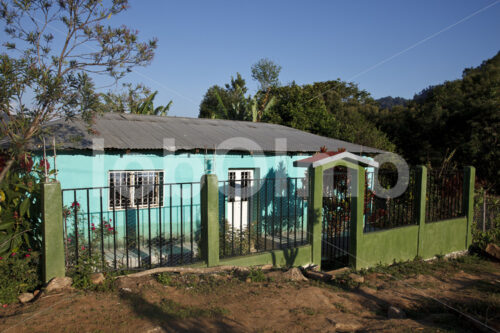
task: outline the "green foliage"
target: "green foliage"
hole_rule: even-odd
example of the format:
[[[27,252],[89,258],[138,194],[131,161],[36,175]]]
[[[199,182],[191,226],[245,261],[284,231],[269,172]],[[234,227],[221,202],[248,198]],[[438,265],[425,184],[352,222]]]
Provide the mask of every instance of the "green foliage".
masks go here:
[[[73,287],[84,290],[91,290],[95,287],[91,281],[90,276],[101,268],[101,261],[99,255],[89,255],[88,251],[83,252],[85,253],[81,253],[78,259],[74,265],[68,270],[68,274],[73,280]]]
[[[316,83],[309,85],[299,86],[295,84],[272,89],[269,95],[277,99],[271,110],[263,117],[263,121],[280,124],[306,131],[311,133],[386,150],[392,151],[396,148],[389,140],[386,135],[367,119],[364,115],[378,109],[376,103],[365,90],[361,90],[354,84],[337,80]]]
[[[40,250],[41,234],[41,180],[44,176],[44,163],[43,160],[39,163],[34,163],[29,155],[26,154],[12,165],[15,165],[7,172],[3,182],[0,185],[0,255],[4,256],[14,252],[26,251],[27,249]],[[52,175],[53,170],[47,173]],[[48,166],[47,162],[45,162],[45,166]]]
[[[166,286],[168,286],[172,285],[173,279],[172,280],[172,275],[169,273],[161,273],[155,276],[158,282]]]
[[[260,91],[264,91],[271,87],[275,87],[279,86],[279,74],[282,68],[272,60],[265,58],[261,58],[257,63],[253,64],[251,68],[252,78],[260,83]]]
[[[255,247],[257,243],[257,230],[255,221],[251,222],[244,229],[239,229],[238,226],[234,226],[234,228],[230,225],[228,220],[225,220],[225,226],[220,226],[219,247],[220,256],[243,255],[256,252]],[[263,243],[264,239],[259,241]]]
[[[238,72],[235,78],[231,76],[231,82],[222,87],[215,85],[208,89],[200,105],[200,110],[199,117],[202,118],[221,119],[240,120],[251,120],[251,114],[252,98],[245,96],[247,92],[246,82]]]
[[[134,66],[149,64],[153,57],[156,46],[156,39],[145,42],[140,41],[137,31],[129,29],[125,26],[115,27],[105,24],[109,18],[124,11],[129,7],[127,0],[103,1],[94,0],[74,1],[40,0],[28,1],[0,1],[0,20],[9,40],[5,45],[7,49],[0,56],[0,114],[3,120],[0,125],[0,135],[9,139],[9,161],[3,171],[10,169],[13,160],[26,151],[29,141],[41,133],[44,124],[57,118],[81,115],[91,124],[96,107],[99,98],[88,75],[108,75],[112,81],[116,81],[131,71]],[[58,34],[52,34],[52,26],[58,26]],[[4,171],[0,175],[0,182],[5,175]]]
[[[478,67],[464,70],[462,79],[451,81],[435,86],[431,86],[415,96],[406,106],[395,106],[391,109],[366,111],[366,116],[384,131],[397,146],[399,150],[407,161],[412,164],[424,164],[429,162],[433,165],[439,165],[452,151],[456,151],[454,158],[455,163],[459,165],[474,165],[477,169],[478,178],[485,181],[498,193],[500,189],[500,142],[498,138],[500,127],[500,93],[500,52],[492,58],[484,62]]]
[[[248,278],[253,282],[266,282],[267,280],[267,278],[262,270],[263,269],[257,269],[252,267],[250,270],[250,272],[247,278]]]
[[[105,279],[102,284],[93,284],[91,280],[91,275],[94,273],[101,272],[103,268],[101,256],[97,254],[90,255],[88,251],[84,251],[79,257],[76,264],[69,269],[67,273],[73,280],[73,284],[72,286],[78,289],[86,291],[96,291],[103,292],[115,290],[114,277],[122,274],[126,274],[128,271],[117,270],[119,271],[112,271],[108,273],[104,273]]]
[[[355,84],[343,82],[339,80],[316,83],[309,85],[300,86],[294,83],[280,88],[278,78],[281,67],[269,60],[263,59],[252,67],[252,75],[260,84],[260,89],[253,97],[245,95],[247,91],[244,79],[239,75],[223,88],[216,85],[209,88],[201,103],[199,117],[223,119],[260,121],[283,125],[312,133],[391,151],[395,148],[384,133],[366,118],[365,113],[370,113],[374,110],[378,110],[378,106],[366,91],[360,90]]]
[[[98,107],[104,112],[130,113],[134,114],[166,116],[173,103],[171,100],[167,105],[155,107],[153,103],[158,91],[151,92],[150,89],[141,84],[134,86],[128,83],[122,85],[127,90],[124,92],[117,93],[109,91],[108,93],[102,95],[104,101],[105,102]]]
[[[500,246],[500,227],[497,226],[496,228],[489,229],[486,231],[482,231],[477,228],[475,228],[473,232],[473,236],[472,249],[476,251],[484,251],[488,244],[492,243]]]
[[[6,257],[0,257],[0,303],[4,304],[9,303],[17,302],[17,296],[21,293],[34,290],[41,285],[40,274],[39,256],[37,252],[31,251],[25,251],[27,252],[14,253]]]

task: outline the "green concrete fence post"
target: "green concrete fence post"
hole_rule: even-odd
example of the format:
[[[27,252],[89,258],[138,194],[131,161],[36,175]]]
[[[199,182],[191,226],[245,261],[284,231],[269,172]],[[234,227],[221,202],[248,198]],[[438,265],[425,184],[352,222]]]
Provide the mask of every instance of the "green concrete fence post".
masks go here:
[[[43,264],[42,271],[45,284],[55,277],[65,277],[65,257],[63,235],[62,193],[60,182],[42,183],[42,242]]]
[[[474,198],[475,176],[475,168],[472,166],[468,166],[464,168],[464,196],[463,194],[464,201],[463,205],[465,214],[467,219],[467,226],[466,245],[467,250],[472,243],[472,225],[474,213],[473,211],[474,207]]]
[[[219,265],[219,205],[218,180],[216,174],[207,174],[202,176],[201,183],[201,251],[202,259],[206,261],[207,266],[211,267]]]
[[[310,219],[308,225],[309,228],[308,233],[308,239],[311,246],[311,262],[321,268],[321,251],[322,233],[323,211],[323,171],[322,167],[312,168],[309,168],[309,196],[310,200],[309,205],[309,217]]]
[[[426,201],[427,193],[426,195],[427,187],[427,169],[425,166],[419,165],[416,170],[416,196],[416,205],[417,209],[416,214],[416,220],[419,226],[418,233],[417,256],[422,257],[424,244],[423,241],[424,230],[426,221]]]
[[[359,253],[358,249],[362,246],[364,221],[364,208],[365,186],[365,170],[363,166],[358,166],[357,169],[351,169],[354,173],[351,182],[352,186],[351,207],[351,226],[350,235],[349,258],[349,265],[356,269],[361,269],[362,264],[357,257]]]

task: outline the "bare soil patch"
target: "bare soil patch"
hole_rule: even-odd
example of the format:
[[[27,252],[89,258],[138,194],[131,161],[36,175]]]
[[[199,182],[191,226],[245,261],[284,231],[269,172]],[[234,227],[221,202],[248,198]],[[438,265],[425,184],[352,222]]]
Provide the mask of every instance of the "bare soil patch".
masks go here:
[[[496,330],[500,330],[500,263],[473,257],[465,257],[457,260],[440,260],[430,263],[416,262],[359,272],[364,278],[365,283],[356,283],[349,279],[347,272],[330,281],[287,281],[284,271],[278,270],[264,273],[256,270],[246,274],[225,274],[199,275],[166,273],[153,276],[115,280],[114,287],[104,292],[91,292],[75,291],[42,296],[33,302],[23,305],[12,305],[0,309],[0,332],[139,332],[300,332],[371,331],[466,332],[487,329],[466,316],[472,317]],[[391,305],[403,310],[407,317],[399,319],[388,319],[387,310]]]

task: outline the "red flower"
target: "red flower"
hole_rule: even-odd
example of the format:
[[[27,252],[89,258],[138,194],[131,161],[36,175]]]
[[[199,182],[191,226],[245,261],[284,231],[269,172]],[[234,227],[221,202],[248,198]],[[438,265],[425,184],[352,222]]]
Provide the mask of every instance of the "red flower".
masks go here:
[[[3,304],[3,308],[6,308],[8,305],[7,304]]]
[[[29,250],[28,248],[28,252],[31,252],[32,251],[31,247]]]
[[[0,257],[0,260],[3,260],[3,257]]]
[[[26,154],[22,154],[24,155],[20,156],[20,161],[19,161],[21,168],[23,168],[27,173],[31,172],[33,165],[34,162],[33,161],[30,155]]]
[[[11,256],[15,256],[16,254],[16,252],[12,252]]]
[[[85,250],[85,247],[83,246],[82,245],[81,250]]]
[[[94,223],[91,223],[91,226],[94,226]]]
[[[25,257],[28,257],[26,258],[30,257],[30,254],[25,254]]]
[[[80,204],[79,203],[75,201],[75,202],[72,203],[72,206],[74,209],[75,205],[78,209],[80,206]]]
[[[41,159],[40,161],[40,165],[43,170],[47,170],[47,172],[50,168],[50,165],[48,161],[44,159]]]
[[[94,227],[92,227],[92,230],[95,231],[97,229]]]

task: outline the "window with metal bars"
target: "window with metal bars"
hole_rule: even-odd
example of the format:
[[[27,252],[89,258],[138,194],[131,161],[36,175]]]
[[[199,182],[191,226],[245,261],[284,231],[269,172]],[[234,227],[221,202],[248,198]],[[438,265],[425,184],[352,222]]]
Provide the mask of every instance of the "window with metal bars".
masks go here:
[[[158,207],[162,206],[163,200],[163,186],[164,172],[155,170],[142,170],[138,171],[109,171],[109,184],[110,188],[109,195],[109,205],[110,209],[116,208],[116,210],[128,208],[139,208]]]

